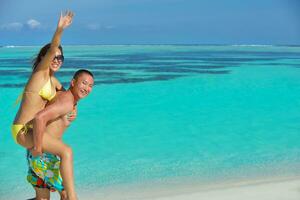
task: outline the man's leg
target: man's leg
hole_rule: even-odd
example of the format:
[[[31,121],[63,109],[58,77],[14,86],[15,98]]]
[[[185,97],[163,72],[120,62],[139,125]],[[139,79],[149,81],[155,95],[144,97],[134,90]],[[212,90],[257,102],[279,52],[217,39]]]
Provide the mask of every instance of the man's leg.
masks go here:
[[[36,194],[36,200],[50,200],[50,190],[46,188],[40,188],[34,187]]]
[[[27,153],[28,168],[29,166],[27,177],[27,181],[35,188],[40,189],[36,191],[37,196],[46,195],[46,193],[43,189],[49,190],[49,188],[53,188],[49,191],[55,191],[55,190],[59,192],[61,200],[67,200],[67,195],[66,191],[64,191],[62,183],[62,178],[61,178],[59,169],[60,163],[60,159],[56,156],[52,154],[47,153],[43,153],[42,160],[33,160],[31,153],[28,150]],[[44,180],[42,178],[35,174],[35,170],[37,170],[41,172],[43,176]],[[48,177],[46,171],[51,172],[53,173],[48,174],[52,177]],[[33,198],[31,199],[27,199],[30,200],[34,200],[37,198]],[[40,163],[44,163],[44,165],[39,165]],[[39,168],[42,166],[44,168]],[[38,161],[40,162],[35,162]]]
[[[55,155],[59,156],[61,159],[61,163],[60,167],[61,175],[64,181],[65,190],[66,190],[69,199],[72,200],[77,200],[77,197],[75,191],[74,181],[73,164],[73,153],[71,148],[65,144],[60,140],[53,137],[47,133],[45,132],[43,136],[43,142],[42,149],[43,147],[43,152],[48,152]],[[24,136],[27,138],[26,141],[30,141],[30,137],[32,140],[32,131],[30,131]],[[31,140],[28,144],[22,146],[26,146],[27,148],[31,148],[33,144]]]
[[[59,200],[67,200],[67,194],[65,190],[62,191],[58,193],[60,193],[60,197],[61,199]]]
[[[36,196],[35,198],[29,199],[27,200],[46,200],[50,199],[50,191],[48,187],[47,189],[47,186],[42,179],[37,176],[33,171],[33,170],[30,166],[30,159],[31,159],[29,151],[27,151],[27,153],[26,157],[28,162],[28,166],[27,181],[32,185],[35,190]]]

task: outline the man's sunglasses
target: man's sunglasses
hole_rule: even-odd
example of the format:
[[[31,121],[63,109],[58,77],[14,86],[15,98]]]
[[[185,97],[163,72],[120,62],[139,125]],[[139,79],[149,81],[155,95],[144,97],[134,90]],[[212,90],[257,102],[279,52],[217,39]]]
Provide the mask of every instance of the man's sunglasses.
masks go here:
[[[54,57],[53,60],[57,59],[57,61],[61,61],[62,63],[64,60],[64,56],[62,55],[58,55]]]

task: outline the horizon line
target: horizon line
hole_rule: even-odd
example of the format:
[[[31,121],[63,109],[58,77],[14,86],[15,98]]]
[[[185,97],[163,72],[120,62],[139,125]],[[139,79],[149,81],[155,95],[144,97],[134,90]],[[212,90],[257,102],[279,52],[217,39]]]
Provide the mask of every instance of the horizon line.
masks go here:
[[[137,44],[133,43],[128,43],[112,44],[106,43],[108,44],[102,43],[99,44],[63,44],[63,46],[147,46],[145,45],[152,46],[157,46],[161,45],[170,46],[235,46],[240,47],[245,46],[275,46],[273,47],[277,46],[296,47],[300,47],[300,44],[233,44],[225,43],[227,44],[217,43],[148,43],[150,44],[144,43]],[[0,44],[0,48],[5,47],[12,47],[10,48],[17,47],[26,47],[39,46],[41,45],[36,45],[14,44],[10,44],[6,45]]]

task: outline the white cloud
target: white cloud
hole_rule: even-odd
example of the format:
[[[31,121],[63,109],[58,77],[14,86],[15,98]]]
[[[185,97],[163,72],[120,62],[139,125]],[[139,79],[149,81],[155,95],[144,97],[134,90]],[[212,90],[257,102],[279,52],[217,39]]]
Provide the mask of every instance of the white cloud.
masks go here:
[[[37,28],[40,27],[41,23],[34,19],[29,19],[31,20],[28,20],[26,24],[30,27],[28,28],[35,29]]]
[[[114,29],[116,27],[114,26],[109,25],[111,26],[106,26],[105,29]]]
[[[99,24],[95,23],[91,23],[87,25],[87,28],[90,30],[94,30],[92,31],[99,30],[108,30],[113,29],[116,27],[114,26],[109,25],[105,26],[100,26]]]
[[[18,22],[11,22],[13,23],[4,24],[0,26],[0,29],[8,30],[17,31],[21,30],[23,28],[23,24]]]
[[[92,24],[88,24],[87,27],[89,30],[99,30],[100,29],[100,25],[99,24],[91,23]]]

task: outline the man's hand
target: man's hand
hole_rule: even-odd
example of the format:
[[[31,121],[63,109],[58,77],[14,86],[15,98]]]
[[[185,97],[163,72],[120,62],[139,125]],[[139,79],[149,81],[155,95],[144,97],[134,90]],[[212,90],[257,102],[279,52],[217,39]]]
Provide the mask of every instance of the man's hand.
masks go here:
[[[33,157],[42,156],[42,154],[43,154],[41,149],[38,149],[34,147],[30,149],[30,151]]]

